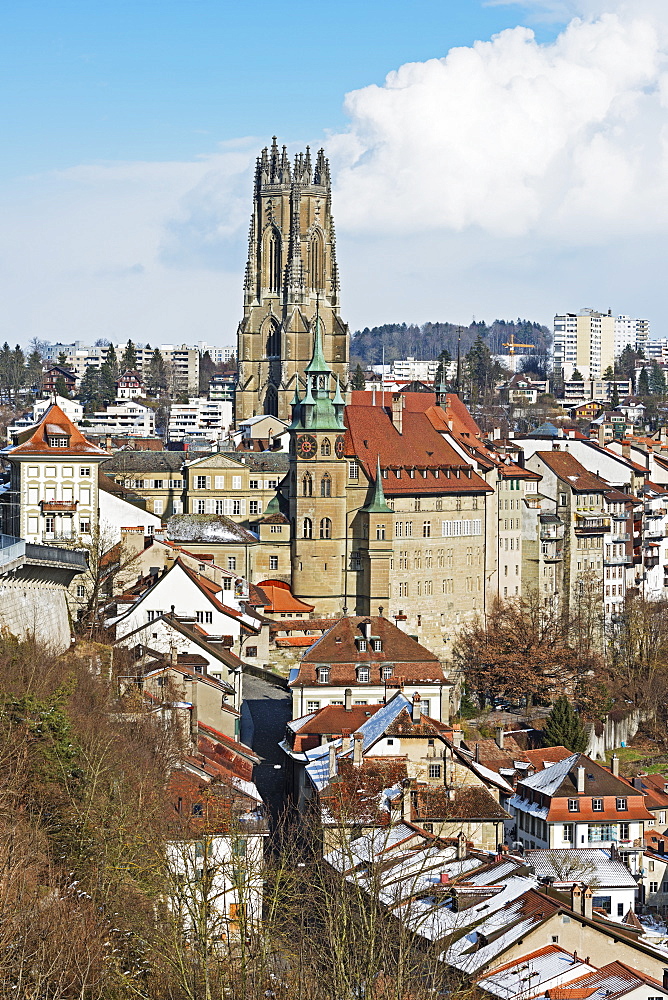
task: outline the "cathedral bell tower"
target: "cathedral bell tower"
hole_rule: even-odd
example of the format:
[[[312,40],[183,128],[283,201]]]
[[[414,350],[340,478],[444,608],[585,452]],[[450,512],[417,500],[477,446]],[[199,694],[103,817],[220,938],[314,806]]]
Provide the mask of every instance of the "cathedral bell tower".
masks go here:
[[[344,456],[344,432],[343,413],[345,402],[341,394],[339,380],[325,360],[322,345],[322,322],[316,313],[313,356],[305,368],[306,390],[301,400],[297,389],[292,403],[293,417],[290,433],[289,507],[292,541],[292,590],[295,596],[315,605],[319,615],[340,614],[343,602],[343,571],[346,547],[346,500],[347,462]]]
[[[323,356],[344,388],[348,383],[349,331],[339,314],[339,282],[331,204],[330,166],[321,148],[312,164],[310,150],[297,154],[291,164],[284,145],[280,152],[274,137],[270,150],[265,147],[257,161],[244,288],[244,314],[237,333],[238,385],[236,396],[236,421],[267,412],[288,421],[292,398],[302,387],[314,337],[316,314],[320,317]]]

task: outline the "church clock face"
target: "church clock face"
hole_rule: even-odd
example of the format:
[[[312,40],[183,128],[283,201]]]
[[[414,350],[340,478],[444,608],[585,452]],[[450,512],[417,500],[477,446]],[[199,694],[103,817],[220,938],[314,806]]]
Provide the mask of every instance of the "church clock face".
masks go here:
[[[302,434],[297,437],[297,453],[300,458],[305,459],[311,459],[315,458],[317,451],[317,440],[312,434]]]
[[[335,442],[335,453],[337,458],[342,458],[344,451],[344,435],[338,435]]]

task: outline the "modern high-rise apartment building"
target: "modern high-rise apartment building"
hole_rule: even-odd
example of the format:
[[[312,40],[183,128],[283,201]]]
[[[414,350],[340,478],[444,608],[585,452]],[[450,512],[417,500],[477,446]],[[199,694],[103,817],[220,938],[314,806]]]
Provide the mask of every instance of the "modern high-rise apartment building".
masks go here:
[[[644,348],[649,336],[649,321],[637,319],[624,315],[614,317],[610,311],[603,313],[587,308],[577,313],[554,315],[553,361],[555,372],[561,374],[565,381],[572,379],[573,372],[577,370],[586,379],[599,379],[629,343],[635,349]]]

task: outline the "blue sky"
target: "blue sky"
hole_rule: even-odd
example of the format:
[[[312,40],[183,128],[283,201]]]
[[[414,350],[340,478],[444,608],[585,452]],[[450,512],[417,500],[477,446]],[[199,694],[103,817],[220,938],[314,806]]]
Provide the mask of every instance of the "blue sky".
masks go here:
[[[254,157],[275,132],[291,151],[324,142],[332,163],[344,317],[355,327],[386,322],[526,316],[548,322],[555,312],[587,306],[650,317],[655,335],[663,335],[663,255],[668,226],[668,6],[664,0],[528,0],[521,4],[467,0],[308,3],[242,5],[208,0],[36,1],[4,5],[0,35],[2,162],[0,166],[0,291],[6,339],[27,343],[34,335],[48,340],[95,339],[232,343],[239,318]]]
[[[465,45],[517,23],[517,7],[484,6],[476,0],[339,0],[335,3],[242,3],[219,0],[60,0],[24,0],[4,6],[0,47],[2,92],[12,98],[3,102],[0,119],[5,149],[1,170],[6,174],[20,174],[103,160],[163,160],[195,157],[218,143],[248,135],[267,137],[277,132],[295,142],[324,137],[327,131],[345,128],[344,93],[373,83],[382,84],[385,74],[404,63],[442,56],[453,45]],[[554,26],[541,25],[541,33],[547,35]]]

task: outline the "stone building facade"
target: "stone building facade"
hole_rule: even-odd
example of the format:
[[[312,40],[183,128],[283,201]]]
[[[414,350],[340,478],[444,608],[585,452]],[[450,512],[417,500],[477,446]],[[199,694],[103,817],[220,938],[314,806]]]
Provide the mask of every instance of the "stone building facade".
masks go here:
[[[280,152],[274,137],[271,149],[264,148],[257,162],[244,289],[244,314],[238,329],[238,387],[236,395],[236,422],[267,412],[288,420],[292,400],[311,355],[316,313],[322,322],[324,355],[344,387],[348,380],[348,328],[339,315],[339,282],[331,204],[330,167],[322,149],[312,162],[309,147],[291,163],[284,147]]]

